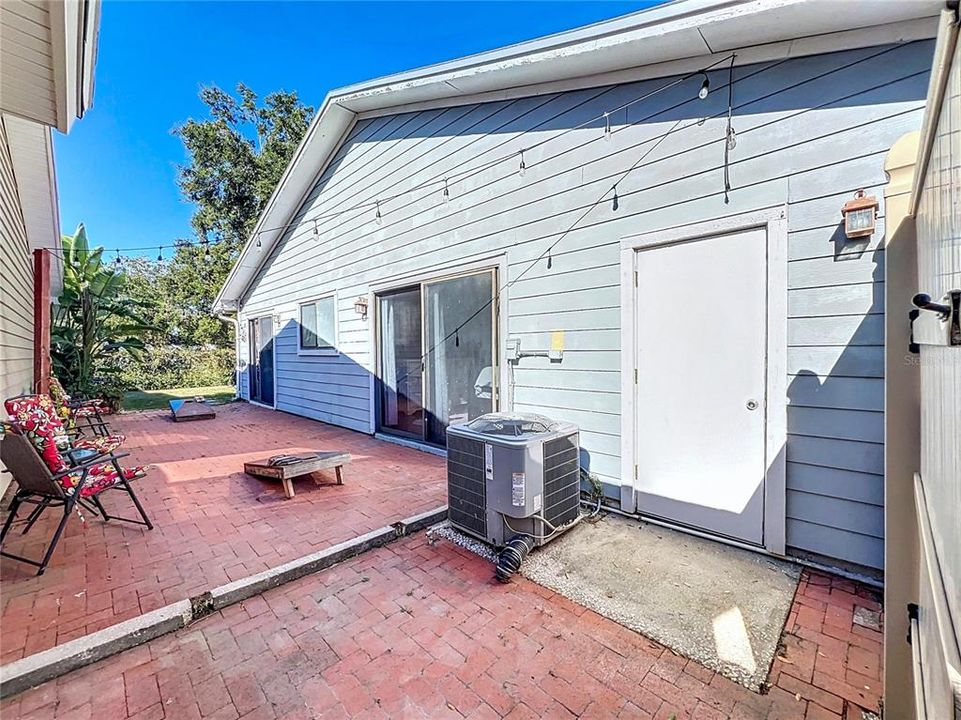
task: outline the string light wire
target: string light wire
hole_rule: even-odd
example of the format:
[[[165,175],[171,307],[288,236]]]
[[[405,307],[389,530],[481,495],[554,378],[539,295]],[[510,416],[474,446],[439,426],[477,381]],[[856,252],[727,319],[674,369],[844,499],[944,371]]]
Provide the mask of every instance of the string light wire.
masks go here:
[[[458,335],[460,329],[462,329],[481,313],[492,305],[499,308],[501,295],[512,287],[543,260],[551,257],[552,250],[570,234],[595,208],[604,203],[611,190],[607,189],[592,203],[551,243],[516,276],[502,285],[497,291],[466,319],[445,336],[436,342],[424,353],[420,357],[419,366],[424,363],[436,349]],[[669,131],[664,134],[626,170],[621,173],[618,183],[627,177],[677,129],[681,122],[680,118],[674,124]],[[409,372],[395,381],[399,384],[412,374]]]
[[[584,128],[600,120],[604,120],[606,124],[605,134],[618,131],[610,129],[609,116],[672,88],[694,77],[700,76],[707,70],[728,61],[734,54],[719,59],[699,70],[688,73],[629,100],[609,110],[567,128],[536,143],[492,159],[475,168],[471,168],[452,173],[446,172],[431,177],[403,191],[358,203],[335,211],[310,218],[314,223],[327,219],[338,218],[351,211],[375,208],[375,217],[382,217],[379,208],[382,203],[408,196],[418,191],[438,186],[448,189],[450,183],[463,181],[511,159],[520,157],[520,175],[529,167],[524,154],[556,141],[570,133]],[[160,245],[160,250],[196,246],[208,241],[180,240],[175,243]],[[288,229],[291,223],[279,226],[260,229],[251,234],[257,237],[254,244],[258,248],[262,247],[259,234]],[[134,252],[144,249],[136,247],[109,248],[109,250],[119,252]],[[465,164],[490,152],[489,147],[460,164]],[[504,143],[511,142],[535,130],[531,128],[519,133]],[[591,140],[576,147],[588,144]],[[211,243],[219,244],[225,241]]]
[[[609,114],[624,109],[677,85],[693,77],[700,77],[708,70],[727,61],[733,66],[735,54],[732,53],[699,70],[691,72],[672,81],[628,101],[613,109],[605,112]],[[851,67],[911,44],[916,41],[909,42],[888,47],[847,64],[837,67],[815,76],[773,91],[744,104],[752,104],[771,96]],[[313,217],[313,221],[339,217],[350,211],[375,206],[382,201],[399,198],[436,184],[437,180],[431,178],[402,192],[392,194],[374,201],[367,201],[326,214]],[[483,164],[476,168],[454,173],[437,175],[441,183],[465,179],[518,155],[517,150]],[[604,118],[605,113],[602,114],[566,129],[557,134],[525,148],[525,152],[545,145],[567,134]],[[769,71],[794,58],[785,58],[763,67],[738,79],[736,82],[742,82],[761,73]],[[198,246],[202,241],[179,240],[172,244],[160,245],[161,249]],[[290,223],[272,228],[263,228],[256,232],[257,237],[256,246],[261,246],[259,235],[266,232],[289,229]],[[555,156],[539,161],[545,162],[577,149],[594,141],[596,138],[565,150]],[[143,252],[143,247],[108,248],[107,250],[117,252]],[[664,108],[647,117],[633,122],[628,126],[635,126],[668,110]],[[700,118],[692,124],[698,125],[703,124],[704,118]],[[227,241],[207,241],[217,246]],[[482,188],[504,179],[496,178]],[[674,106],[675,107],[685,104],[691,100],[686,100]],[[489,149],[474,156],[476,157],[488,153]],[[851,96],[866,92],[862,90]],[[467,192],[478,191],[478,187]],[[731,93],[730,81],[727,87]],[[638,143],[643,144],[651,139]],[[613,132],[620,132],[616,128]],[[733,78],[733,72],[729,76]]]
[[[782,92],[819,79],[831,74],[891,51],[900,46],[892,48],[887,48],[868,57],[862,58],[848,65],[838,67],[815,76],[778,89],[744,103],[744,106],[756,103]],[[836,98],[811,108],[805,108],[789,116],[774,119],[754,127],[746,132],[751,132],[789,119],[805,112],[853,97],[883,86],[888,83],[884,83],[873,88],[861,89],[842,98]],[[737,82],[743,82],[763,72],[769,71],[782,64],[791,61],[793,58],[785,58],[738,79]],[[341,246],[342,252],[330,258],[332,260],[342,257],[354,250],[347,245],[364,241],[363,237],[359,237]],[[465,191],[465,195],[482,191],[504,179],[504,177],[494,179],[487,183]],[[699,145],[690,147],[686,151],[695,151],[724,140],[713,139]],[[407,223],[419,213],[429,212],[431,208],[426,208],[400,219],[396,223]],[[593,139],[577,146],[565,150],[549,159],[555,159],[566,153],[572,152],[597,139]],[[636,121],[635,125],[662,114],[674,108],[667,108],[658,111],[640,120]],[[680,129],[701,125],[701,120],[695,120]],[[343,235],[352,232],[358,228],[349,228],[337,234]],[[653,138],[647,138],[633,146],[638,147],[648,142]],[[726,110],[717,113],[711,117],[717,118],[725,116]],[[485,198],[484,202],[493,202],[501,196]],[[544,182],[552,178],[537,179],[534,183]],[[453,230],[464,226],[457,226],[447,230]],[[515,188],[510,190],[506,194],[517,191]],[[628,151],[634,148],[626,148],[620,152]],[[289,239],[296,239],[299,235],[294,235]],[[385,239],[390,240],[398,236],[393,236]],[[678,103],[675,108],[685,103]],[[921,73],[914,73],[910,77]],[[536,199],[530,202],[537,202]],[[902,80],[907,78],[898,78]]]
[[[732,54],[729,71],[727,114],[724,153],[724,203],[729,204],[730,199],[729,194],[731,189],[730,172],[730,153],[734,146],[734,132],[732,124],[733,106],[733,98],[734,68],[735,56]]]

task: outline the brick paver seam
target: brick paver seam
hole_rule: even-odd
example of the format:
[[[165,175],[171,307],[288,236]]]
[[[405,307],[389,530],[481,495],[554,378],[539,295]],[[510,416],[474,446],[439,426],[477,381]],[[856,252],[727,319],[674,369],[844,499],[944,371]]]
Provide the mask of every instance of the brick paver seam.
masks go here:
[[[266,571],[248,576],[205,592],[140,615],[118,624],[9,663],[0,667],[0,700],[28,689],[190,625],[219,610],[261,594],[265,591],[327,569],[339,563],[393,542],[447,518],[447,506],[404,519],[309,555],[303,556]]]

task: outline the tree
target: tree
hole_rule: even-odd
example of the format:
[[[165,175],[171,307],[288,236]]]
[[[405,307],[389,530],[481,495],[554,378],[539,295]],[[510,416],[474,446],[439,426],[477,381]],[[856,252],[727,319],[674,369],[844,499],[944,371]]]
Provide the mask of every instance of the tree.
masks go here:
[[[169,344],[185,346],[214,345],[220,347],[232,347],[229,326],[211,315],[209,309],[222,279],[229,270],[231,259],[226,246],[212,246],[208,250],[183,244],[175,253],[171,260],[157,261],[144,257],[124,258],[121,266],[127,278],[127,293],[144,307],[144,318],[157,329],[144,338],[150,346]]]
[[[91,392],[96,372],[102,369],[112,355],[122,351],[135,356],[145,347],[143,335],[154,330],[142,317],[143,305],[127,295],[125,275],[109,268],[103,257],[103,248],[90,249],[85,229],[81,223],[73,236],[63,236],[64,267],[63,290],[59,298],[52,327],[51,354],[55,371],[70,391]]]
[[[209,118],[204,120],[189,119],[173,130],[184,144],[190,163],[179,168],[178,182],[183,198],[197,206],[190,221],[198,244],[182,243],[158,277],[157,287],[163,297],[161,321],[168,330],[169,342],[188,344],[215,344],[225,348],[232,345],[230,327],[210,316],[210,308],[266,202],[274,190],[307,129],[314,110],[300,102],[295,92],[278,91],[266,95],[260,103],[256,94],[244,84],[238,84],[237,98],[215,86],[202,87],[200,98],[208,108]]]
[[[306,131],[313,113],[313,108],[302,104],[295,92],[278,91],[268,94],[260,105],[254,91],[242,83],[237,86],[238,99],[215,86],[201,88],[200,98],[208,107],[210,118],[205,120],[189,119],[173,131],[185,145],[190,163],[179,168],[178,183],[185,198],[197,206],[190,221],[199,241],[225,242],[235,252],[249,235],[264,205],[279,182],[280,178]]]

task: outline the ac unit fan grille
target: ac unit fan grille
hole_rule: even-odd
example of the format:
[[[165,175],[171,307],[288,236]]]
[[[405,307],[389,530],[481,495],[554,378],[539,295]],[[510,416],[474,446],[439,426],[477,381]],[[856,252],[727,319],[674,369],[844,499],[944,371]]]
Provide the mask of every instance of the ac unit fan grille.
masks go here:
[[[486,539],[487,535],[486,508],[486,488],[484,458],[484,443],[476,440],[450,435],[448,439],[447,455],[448,463],[448,495],[449,517],[451,523]]]
[[[575,433],[570,435],[545,442],[543,446],[544,498],[543,517],[554,526],[560,526],[572,521],[578,516],[580,495],[579,460],[579,449],[578,435]]]

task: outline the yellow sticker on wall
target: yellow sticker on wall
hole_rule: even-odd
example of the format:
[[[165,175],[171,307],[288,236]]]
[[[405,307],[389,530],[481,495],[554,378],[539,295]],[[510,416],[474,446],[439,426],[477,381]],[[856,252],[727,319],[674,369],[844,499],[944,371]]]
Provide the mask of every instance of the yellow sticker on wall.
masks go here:
[[[564,331],[554,331],[551,335],[551,345],[550,350],[553,352],[563,352],[564,349],[565,335]]]

